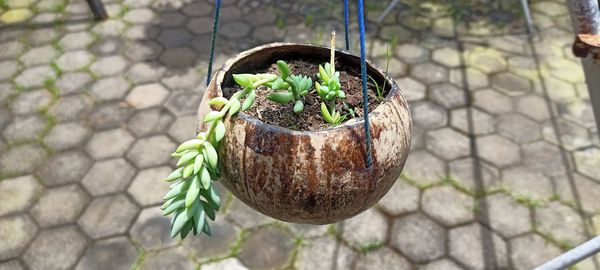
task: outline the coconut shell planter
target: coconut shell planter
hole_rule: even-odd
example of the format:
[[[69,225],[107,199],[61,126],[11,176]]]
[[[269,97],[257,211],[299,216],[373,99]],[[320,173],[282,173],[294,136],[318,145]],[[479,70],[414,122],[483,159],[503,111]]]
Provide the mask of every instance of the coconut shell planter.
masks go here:
[[[162,208],[165,214],[172,214],[172,236],[203,232],[210,235],[210,227],[207,219],[214,219],[221,201],[211,182],[217,179],[239,199],[252,208],[268,216],[288,222],[316,224],[328,224],[352,217],[371,207],[383,197],[399,177],[410,149],[411,133],[411,120],[408,105],[396,83],[371,63],[366,63],[369,77],[369,114],[372,143],[372,166],[367,166],[367,159],[360,74],[360,57],[345,51],[334,51],[327,47],[299,44],[273,43],[248,50],[227,61],[215,74],[205,92],[199,108],[198,137],[182,144],[172,155],[179,158],[178,167],[166,180],[173,183]]]

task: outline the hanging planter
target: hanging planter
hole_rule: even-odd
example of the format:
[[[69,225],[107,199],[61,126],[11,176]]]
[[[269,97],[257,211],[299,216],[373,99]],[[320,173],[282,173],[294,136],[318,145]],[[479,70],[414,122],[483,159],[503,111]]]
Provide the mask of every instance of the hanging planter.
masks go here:
[[[388,77],[378,68],[368,63],[368,74],[381,85],[390,86],[385,99],[370,113],[373,163],[372,168],[367,168],[366,163],[364,121],[360,118],[355,118],[335,127],[312,131],[295,131],[285,127],[268,124],[243,112],[224,120],[227,132],[218,150],[220,178],[221,183],[242,201],[254,209],[273,218],[296,223],[324,224],[336,222],[356,215],[369,208],[381,199],[391,187],[399,176],[406,160],[410,148],[411,122],[407,103],[395,82]],[[295,59],[317,63],[327,62],[330,54],[329,48],[298,44],[276,43],[262,46],[243,52],[226,62],[213,78],[205,93],[199,109],[199,132],[207,129],[203,120],[213,109],[208,102],[213,98],[233,94],[223,90],[236,86],[232,74],[255,73],[268,68],[280,59],[290,60]],[[349,73],[360,74],[360,58],[347,52],[336,51],[336,65]]]

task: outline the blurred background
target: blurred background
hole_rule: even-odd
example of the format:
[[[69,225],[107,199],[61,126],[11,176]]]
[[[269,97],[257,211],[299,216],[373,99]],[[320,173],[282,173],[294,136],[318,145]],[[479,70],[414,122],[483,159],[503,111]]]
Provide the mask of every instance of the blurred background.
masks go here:
[[[0,269],[430,269],[531,269],[600,232],[600,146],[581,65],[571,52],[574,35],[565,0],[530,1],[535,33],[529,36],[519,1],[466,0],[438,1],[402,0],[379,22],[388,1],[366,1],[369,60],[386,67],[410,102],[414,128],[411,154],[400,179],[378,205],[356,217],[337,224],[321,226],[291,224],[270,219],[251,209],[220,188],[226,205],[212,225],[213,237],[189,237],[183,240],[169,238],[169,220],[158,210],[168,186],[163,180],[175,166],[169,155],[177,145],[195,135],[196,111],[205,88],[214,2],[206,0],[104,0],[110,19],[96,23],[85,1],[51,0],[0,0]],[[343,45],[343,1],[321,1],[223,0],[216,52],[216,67],[239,52],[264,43],[284,41],[327,45],[330,30],[338,30],[338,47]],[[357,52],[356,2],[351,0],[351,50]],[[591,258],[578,264],[576,269],[600,269],[599,258]]]

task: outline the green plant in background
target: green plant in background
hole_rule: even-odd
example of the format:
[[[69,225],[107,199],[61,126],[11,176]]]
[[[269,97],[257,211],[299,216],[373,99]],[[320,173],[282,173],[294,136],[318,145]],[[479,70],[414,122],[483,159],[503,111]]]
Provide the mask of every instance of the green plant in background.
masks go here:
[[[276,91],[268,96],[269,100],[285,105],[294,100],[293,112],[297,113],[301,113],[304,109],[302,98],[308,94],[308,92],[312,87],[312,80],[306,76],[296,75],[291,75],[290,77],[289,67],[287,63],[281,60],[276,62],[281,75],[281,76],[266,86]]]
[[[241,110],[246,110],[252,106],[256,96],[255,89],[259,86],[275,81],[279,77],[272,74],[234,74],[234,81],[245,88],[233,94],[229,99],[218,97],[212,99],[207,103],[221,109],[217,111],[212,111],[205,116],[204,121],[208,126],[208,130],[199,134],[196,138],[182,143],[171,156],[178,158],[177,167],[165,180],[171,183],[168,193],[163,197],[164,203],[161,207],[164,215],[174,214],[171,221],[171,238],[179,235],[184,239],[191,230],[195,236],[201,232],[211,236],[211,230],[207,219],[214,220],[221,203],[220,198],[210,180],[217,180],[219,176],[217,164],[219,159],[217,149],[226,132],[226,128],[223,119],[227,116],[232,116]]]
[[[328,123],[336,125],[342,122],[345,118],[345,116],[341,116],[340,112],[336,110],[336,98],[345,98],[345,92],[341,90],[341,84],[339,79],[340,73],[335,71],[335,32],[332,32],[331,37],[331,45],[330,62],[324,65],[319,65],[319,72],[317,76],[322,83],[316,82],[315,87],[318,94],[323,101],[321,103],[321,111],[323,119]],[[326,103],[326,101],[329,105],[329,109]]]

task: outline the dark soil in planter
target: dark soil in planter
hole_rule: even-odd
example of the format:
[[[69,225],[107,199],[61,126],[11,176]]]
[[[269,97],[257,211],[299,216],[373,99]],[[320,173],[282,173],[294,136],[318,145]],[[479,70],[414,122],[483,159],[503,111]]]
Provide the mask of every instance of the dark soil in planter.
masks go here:
[[[321,100],[314,88],[314,83],[319,80],[316,75],[318,72],[318,65],[323,63],[317,63],[300,60],[287,61],[290,69],[290,74],[307,76],[313,79],[313,87],[310,93],[305,96],[303,100],[305,107],[303,112],[299,114],[293,112],[293,102],[283,105],[274,102],[267,99],[267,97],[273,90],[263,86],[256,89],[257,96],[254,105],[249,109],[245,113],[258,119],[265,123],[288,128],[293,130],[306,131],[310,131],[324,129],[333,127],[322,119],[320,108]],[[343,115],[347,115],[346,121],[353,118],[348,109],[344,106],[344,102],[354,110],[354,116],[357,118],[363,118],[363,108],[362,85],[360,74],[352,69],[358,69],[361,67],[350,67],[338,66],[336,62],[336,71],[340,71],[340,82],[342,86],[342,90],[347,94],[345,99],[336,98],[336,109]],[[377,91],[375,86],[369,78],[368,89],[369,111],[371,112],[382,102],[377,96]],[[274,62],[268,69],[254,71],[254,73],[262,73],[266,72],[279,75],[279,70]],[[237,85],[232,89],[224,89],[226,93],[231,93],[243,89]],[[386,85],[383,94],[384,98],[389,91],[390,86]],[[380,89],[383,88],[383,81],[378,82]]]

